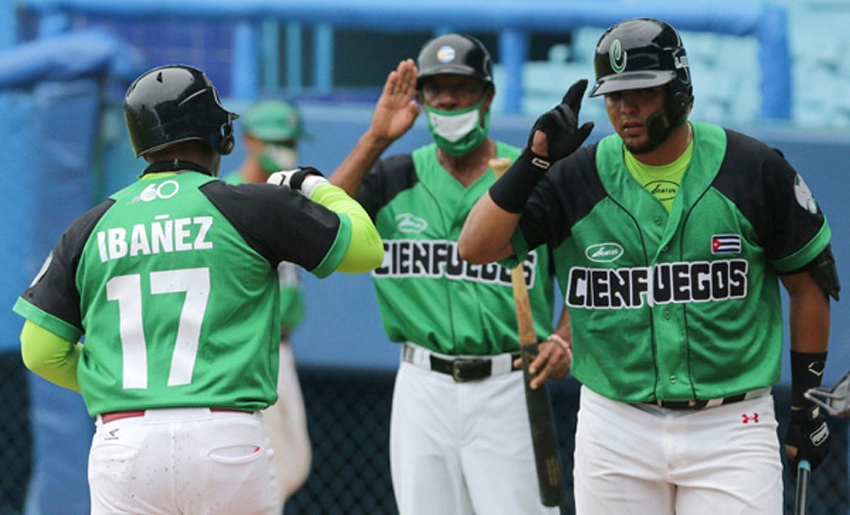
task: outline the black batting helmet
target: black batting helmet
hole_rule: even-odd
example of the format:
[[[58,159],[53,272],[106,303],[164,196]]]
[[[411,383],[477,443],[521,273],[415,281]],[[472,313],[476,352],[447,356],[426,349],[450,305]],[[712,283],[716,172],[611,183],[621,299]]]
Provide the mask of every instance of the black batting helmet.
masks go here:
[[[637,18],[618,23],[607,30],[601,37],[597,45],[594,61],[596,83],[588,96],[592,97],[625,90],[648,88],[669,84],[666,105],[656,118],[661,118],[656,123],[661,125],[650,126],[651,136],[658,141],[666,139],[672,129],[685,122],[689,108],[693,105],[693,90],[687,55],[678,32],[666,22],[651,18]]]
[[[440,74],[451,74],[468,76],[478,78],[492,85],[492,60],[489,53],[482,43],[474,37],[466,34],[451,33],[439,36],[430,40],[423,46],[417,59],[418,76],[417,89],[421,88],[423,79]]]
[[[235,145],[231,122],[239,116],[223,108],[214,85],[201,70],[187,65],[167,65],[152,69],[139,77],[131,84],[125,96],[124,109],[126,125],[134,151],[137,157],[174,143],[190,140],[203,140],[216,152],[223,155],[229,154]]]

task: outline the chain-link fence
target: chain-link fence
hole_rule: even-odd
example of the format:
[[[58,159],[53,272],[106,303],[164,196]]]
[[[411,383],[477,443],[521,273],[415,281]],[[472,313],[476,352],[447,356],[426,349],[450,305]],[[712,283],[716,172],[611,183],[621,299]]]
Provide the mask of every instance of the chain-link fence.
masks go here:
[[[286,515],[327,514],[397,514],[392,493],[388,456],[389,418],[394,374],[390,372],[371,373],[310,368],[299,371],[307,405],[309,427],[314,447],[313,472],[304,487],[289,501],[285,510]],[[848,515],[850,508],[848,500],[847,422],[832,419],[830,425],[833,435],[833,451],[824,464],[811,477],[809,515]],[[567,490],[564,514],[572,514],[572,454],[578,402],[578,384],[570,379],[554,385],[550,390],[555,413]],[[774,393],[779,419],[779,434],[784,436],[791,393],[787,388],[775,388]],[[785,513],[793,514],[795,487],[794,478],[785,472]]]
[[[307,483],[287,504],[285,515],[376,515],[397,513],[390,479],[388,449],[390,411],[394,372],[302,367],[299,372],[307,407],[308,423],[313,444],[313,468]],[[0,454],[0,515],[21,514],[30,466],[31,445],[28,426],[27,383],[24,368],[17,353],[2,353],[0,357],[0,429],[3,443]],[[831,419],[830,424],[833,434],[833,451],[822,467],[811,476],[809,514],[814,515],[847,515],[848,509],[847,421]],[[578,392],[577,384],[570,379],[556,384],[551,390],[561,448],[567,488],[567,507],[572,506],[572,453]],[[790,393],[783,387],[774,391],[780,421],[779,434],[784,435]],[[793,513],[794,481],[787,472],[785,478],[786,513]],[[568,515],[573,510],[566,508],[562,512]]]
[[[5,352],[0,354],[0,440],[2,444],[0,448],[0,515],[20,514],[23,504],[27,481],[30,471],[32,445],[29,431],[28,404],[25,370],[19,353]]]

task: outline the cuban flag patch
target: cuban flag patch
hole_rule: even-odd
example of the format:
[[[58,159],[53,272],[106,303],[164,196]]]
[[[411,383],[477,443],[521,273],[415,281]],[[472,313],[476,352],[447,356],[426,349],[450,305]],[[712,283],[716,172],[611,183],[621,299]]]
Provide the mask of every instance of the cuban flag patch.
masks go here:
[[[713,235],[711,239],[711,248],[712,254],[741,254],[741,239],[740,235],[728,234],[722,235]]]

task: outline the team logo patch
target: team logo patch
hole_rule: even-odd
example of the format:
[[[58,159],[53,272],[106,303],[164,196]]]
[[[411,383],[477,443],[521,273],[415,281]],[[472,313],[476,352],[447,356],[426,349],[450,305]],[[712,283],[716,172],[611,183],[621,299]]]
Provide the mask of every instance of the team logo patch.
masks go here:
[[[675,196],[679,188],[679,184],[673,181],[665,180],[654,180],[644,185],[659,201],[663,201],[672,200]]]
[[[627,53],[622,48],[621,42],[618,40],[614,40],[609,48],[609,57],[612,70],[616,73],[621,73],[626,69],[627,61]]]
[[[817,205],[811,191],[800,175],[798,174],[795,178],[794,190],[796,199],[799,205],[812,214],[817,214]]]
[[[711,250],[712,254],[741,254],[741,237],[738,235],[730,235],[713,235],[711,239]]]
[[[454,48],[450,46],[444,46],[439,48],[436,55],[438,61],[442,63],[448,63],[454,61],[456,56],[456,52]]]
[[[398,230],[403,233],[414,233],[418,234],[423,232],[427,228],[428,224],[424,219],[417,217],[410,213],[404,213],[396,216],[395,219],[397,223]]]
[[[53,252],[52,249],[43,263],[42,266],[29,286],[31,288],[43,278],[49,268],[50,264],[52,263],[53,257]]]
[[[603,243],[589,246],[585,252],[587,258],[592,261],[597,262],[612,262],[622,256],[624,252],[622,247],[616,243]]]
[[[160,183],[149,184],[139,195],[138,199],[145,202],[149,202],[158,199],[167,199],[172,197],[179,192],[179,184],[173,180],[167,180]]]

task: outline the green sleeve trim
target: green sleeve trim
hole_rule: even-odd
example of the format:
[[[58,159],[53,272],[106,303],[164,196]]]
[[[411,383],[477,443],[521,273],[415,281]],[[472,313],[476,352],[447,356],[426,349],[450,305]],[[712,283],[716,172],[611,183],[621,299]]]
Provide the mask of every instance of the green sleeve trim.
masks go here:
[[[310,272],[319,278],[325,278],[335,271],[345,255],[346,251],[351,239],[351,221],[349,217],[343,213],[337,213],[340,219],[340,225],[335,239],[328,252],[318,266]]]
[[[774,268],[780,273],[792,272],[804,267],[813,261],[827,246],[830,242],[831,238],[831,230],[824,218],[824,223],[816,235],[801,249],[795,253],[787,257],[772,262]]]
[[[24,299],[19,297],[13,307],[14,312],[68,341],[76,342],[82,337],[83,333],[80,329],[54,316],[47,313]]]
[[[21,333],[21,350],[22,358],[26,366],[35,373],[47,380],[60,386],[80,392],[80,388],[77,378],[77,365],[84,346],[80,343],[66,340],[52,332],[28,320],[25,323]]]

